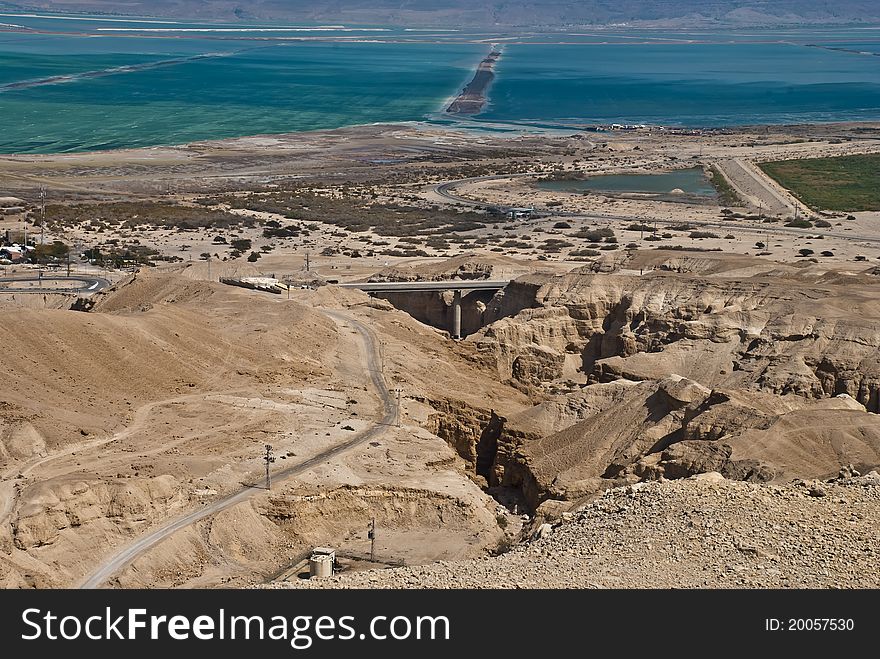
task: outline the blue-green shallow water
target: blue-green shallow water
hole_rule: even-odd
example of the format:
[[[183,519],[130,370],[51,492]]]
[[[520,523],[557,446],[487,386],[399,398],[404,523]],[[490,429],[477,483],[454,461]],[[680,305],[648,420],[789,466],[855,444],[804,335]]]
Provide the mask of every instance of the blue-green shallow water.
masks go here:
[[[810,43],[880,53],[880,31],[856,28],[724,32],[602,31],[535,35],[531,40],[584,41],[592,44],[507,44],[487,110],[472,121],[458,122],[442,113],[443,101],[457,93],[488,49],[488,43],[466,43],[488,35],[476,30],[449,32],[363,27],[269,26],[137,21],[88,18],[73,20],[0,15],[0,23],[23,25],[32,32],[0,27],[0,153],[62,152],[155,145],[265,133],[291,132],[368,123],[425,120],[493,131],[525,125],[534,130],[562,125],[618,122],[702,126],[880,119],[880,57],[810,47]],[[314,37],[365,41],[345,43],[278,41]]]
[[[252,47],[235,54],[196,60],[95,78],[75,78],[68,82],[0,92],[0,152],[57,152],[168,144],[253,134],[324,129],[356,124],[415,120],[432,111],[461,84],[485,48],[474,45],[444,45],[441,50],[426,44],[335,44],[319,43]],[[32,69],[29,74],[4,75],[1,80],[38,78],[52,72],[65,74],[186,57],[192,54],[178,50],[160,55],[128,54],[108,59],[107,55],[81,54],[75,58],[17,55],[13,61],[17,69]],[[229,45],[208,43],[205,52],[233,52]]]
[[[880,58],[789,44],[739,44],[649,45],[575,45],[563,46],[521,45],[507,47],[497,69],[498,77],[491,91],[491,106],[480,117],[492,121],[552,121],[574,123],[647,123],[668,125],[711,126],[880,119]]]
[[[712,196],[716,192],[701,168],[691,168],[655,174],[632,174],[595,176],[577,180],[559,180],[541,181],[537,184],[541,189],[557,191],[578,192],[590,191],[607,192],[629,192],[663,194],[679,189],[686,193],[701,196]]]

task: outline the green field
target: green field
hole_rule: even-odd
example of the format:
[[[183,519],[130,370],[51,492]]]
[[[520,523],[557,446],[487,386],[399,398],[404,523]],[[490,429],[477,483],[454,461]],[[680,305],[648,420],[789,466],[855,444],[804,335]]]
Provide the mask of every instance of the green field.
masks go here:
[[[849,212],[853,211],[880,210],[880,153],[826,158],[789,160],[764,163],[760,165],[763,170],[807,205],[815,209]]]

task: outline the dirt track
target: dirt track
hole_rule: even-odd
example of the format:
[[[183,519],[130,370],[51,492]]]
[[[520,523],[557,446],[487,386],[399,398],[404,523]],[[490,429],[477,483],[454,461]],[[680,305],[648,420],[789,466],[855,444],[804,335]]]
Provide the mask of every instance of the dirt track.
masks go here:
[[[276,472],[272,476],[273,481],[281,481],[300,474],[354,447],[380,436],[396,420],[397,411],[393,398],[386,385],[382,373],[382,360],[379,344],[372,330],[362,323],[345,314],[334,311],[325,311],[335,322],[353,327],[361,337],[362,345],[361,355],[364,368],[369,372],[373,387],[382,404],[384,416],[366,430],[357,434],[349,440],[336,445],[304,461]],[[203,519],[239,504],[262,490],[255,486],[249,486],[167,523],[120,549],[107,559],[82,582],[80,588],[98,588],[119,571],[143,554],[175,533]]]
[[[739,158],[719,160],[716,165],[743,200],[751,204],[755,210],[766,214],[787,216],[795,214],[795,205],[791,197],[778,188],[752,163]]]

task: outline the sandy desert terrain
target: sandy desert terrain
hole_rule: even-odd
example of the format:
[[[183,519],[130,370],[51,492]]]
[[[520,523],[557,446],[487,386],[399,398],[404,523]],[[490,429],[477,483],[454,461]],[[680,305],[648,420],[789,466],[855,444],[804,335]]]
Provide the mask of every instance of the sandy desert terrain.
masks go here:
[[[200,587],[297,584],[304,560],[315,545],[335,547],[345,574],[316,585],[381,586],[779,586],[876,585],[868,539],[878,529],[877,468],[880,463],[880,240],[878,211],[810,209],[756,166],[767,161],[880,152],[880,125],[842,124],[708,131],[575,132],[501,136],[420,126],[377,126],[120,152],[0,158],[0,196],[20,199],[24,209],[0,215],[0,230],[70,245],[73,270],[108,283],[99,291],[3,292],[22,283],[0,282],[0,584],[6,587]],[[602,174],[654,173],[696,167],[724,180],[713,195],[549,191],[539,183]],[[450,338],[453,291],[367,294],[334,283],[481,280],[510,281],[502,290],[467,292],[461,302],[463,341]],[[653,548],[687,558],[653,570],[655,553],[632,563],[645,521],[658,525]],[[248,276],[272,277],[289,285],[279,294],[223,284]],[[20,263],[0,266],[0,278],[34,279],[40,268]],[[821,552],[807,561],[794,560],[821,530]],[[271,490],[265,484],[265,445],[272,445]],[[678,532],[685,511],[693,511],[693,533]],[[368,530],[378,529],[372,559]],[[510,218],[508,208],[532,209]],[[810,226],[787,226],[797,216]]]

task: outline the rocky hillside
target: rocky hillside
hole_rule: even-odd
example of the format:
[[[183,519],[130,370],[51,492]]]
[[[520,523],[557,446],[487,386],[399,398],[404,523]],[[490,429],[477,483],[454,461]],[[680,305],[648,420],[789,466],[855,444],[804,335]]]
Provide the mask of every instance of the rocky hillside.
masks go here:
[[[834,275],[795,269],[740,276],[717,265],[725,259],[691,261],[674,256],[643,276],[578,270],[564,276],[536,275],[520,278],[487,305],[485,316],[499,319],[469,340],[497,364],[499,378],[529,393],[540,404],[496,423],[493,437],[482,434],[472,452],[483,456],[477,472],[491,484],[520,488],[532,508],[549,499],[576,501],[612,485],[641,479],[676,478],[716,470],[728,477],[753,481],[784,481],[793,478],[826,478],[849,462],[866,471],[880,464],[880,284],[874,275]]]
[[[318,588],[830,588],[877,588],[880,584],[876,536],[880,523],[880,476],[875,472],[860,477],[847,470],[831,482],[801,481],[782,486],[733,482],[714,472],[679,481],[644,483],[610,490],[593,503],[557,521],[538,526],[531,540],[500,556],[417,567],[344,574],[325,579],[299,582],[291,586]]]

